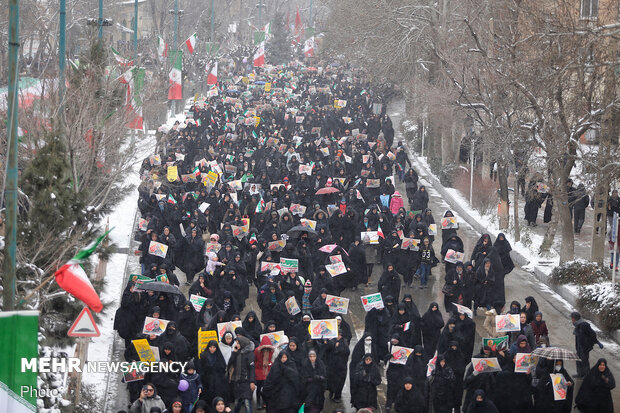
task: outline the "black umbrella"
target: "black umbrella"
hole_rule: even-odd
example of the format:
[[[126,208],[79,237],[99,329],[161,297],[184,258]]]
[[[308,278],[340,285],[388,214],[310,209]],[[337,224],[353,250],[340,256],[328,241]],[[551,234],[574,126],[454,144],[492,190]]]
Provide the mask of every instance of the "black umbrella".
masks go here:
[[[138,287],[143,290],[149,290],[168,293],[182,295],[184,295],[176,286],[168,283],[162,282],[147,282]]]
[[[291,228],[287,233],[290,239],[291,238],[296,238],[300,237],[303,233],[307,233],[310,238],[318,239],[319,235],[316,231],[311,228],[306,226],[299,225]]]

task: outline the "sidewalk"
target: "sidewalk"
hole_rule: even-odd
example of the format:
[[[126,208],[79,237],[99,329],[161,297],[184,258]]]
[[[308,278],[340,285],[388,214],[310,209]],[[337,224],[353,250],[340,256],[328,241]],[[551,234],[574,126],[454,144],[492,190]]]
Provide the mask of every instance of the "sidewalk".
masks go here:
[[[524,199],[519,201],[519,215],[522,225],[522,229],[530,234],[531,246],[526,246],[521,243],[515,243],[509,233],[505,235],[511,243],[513,249],[511,256],[516,265],[529,272],[539,281],[544,284],[543,287],[558,295],[574,308],[577,308],[577,290],[571,286],[551,284],[549,278],[552,269],[559,265],[559,251],[560,233],[556,233],[551,257],[540,257],[535,252],[540,245],[548,224],[542,223],[543,208],[539,212],[538,227],[528,227],[523,218]],[[427,181],[430,185],[430,189],[439,193],[449,207],[460,218],[481,234],[489,233],[493,240],[499,231],[497,223],[488,216],[483,216],[477,211],[470,208],[466,197],[456,189],[444,187],[436,176],[432,174],[425,158],[417,156],[413,151],[399,127],[397,127],[395,141],[403,141],[407,148],[410,159],[421,180]],[[575,234],[575,258],[590,259],[590,240],[592,232],[593,209],[587,208],[585,222],[580,234]],[[617,343],[620,343],[620,330],[616,330],[606,334]],[[404,113],[404,108],[395,103],[392,109]],[[602,332],[594,324],[597,333]],[[606,257],[606,264],[610,259]],[[395,120],[394,124],[398,124]]]

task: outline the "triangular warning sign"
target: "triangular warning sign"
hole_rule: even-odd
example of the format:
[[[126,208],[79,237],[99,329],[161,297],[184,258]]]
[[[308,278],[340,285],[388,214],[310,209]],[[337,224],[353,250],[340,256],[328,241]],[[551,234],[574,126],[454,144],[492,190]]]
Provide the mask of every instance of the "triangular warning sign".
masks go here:
[[[71,337],[96,337],[100,336],[100,332],[89,309],[85,306],[69,330],[67,334]]]

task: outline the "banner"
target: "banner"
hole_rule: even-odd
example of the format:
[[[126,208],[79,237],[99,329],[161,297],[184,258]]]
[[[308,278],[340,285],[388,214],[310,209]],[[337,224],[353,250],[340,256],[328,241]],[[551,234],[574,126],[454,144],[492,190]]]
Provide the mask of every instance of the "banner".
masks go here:
[[[209,342],[213,340],[218,342],[217,332],[212,330],[203,331],[202,329],[198,329],[198,355],[200,359],[202,352],[206,349]]]
[[[281,252],[284,248],[286,244],[286,240],[279,240],[277,241],[272,241],[268,243],[268,250],[271,251]]]
[[[0,313],[0,339],[2,343],[2,350],[0,354],[0,399],[0,411],[14,413],[37,412],[37,399],[32,389],[38,389],[36,370],[30,370],[22,371],[22,359],[33,359],[38,361],[38,334],[39,328],[38,311],[8,311]],[[22,392],[21,388],[27,388],[28,392]]]
[[[366,244],[370,244],[372,245],[379,244],[379,236],[377,231],[368,231],[364,232],[361,232],[360,235],[362,242]]]
[[[552,382],[553,387],[554,401],[566,400],[567,394],[568,385],[566,380],[562,374],[550,374]]]
[[[444,229],[458,229],[458,224],[456,218],[457,217],[447,217],[442,219],[441,224],[441,228]]]
[[[288,298],[285,302],[286,307],[287,311],[290,315],[294,316],[300,313],[301,311],[296,299],[294,296]]]
[[[276,346],[282,341],[285,336],[285,335],[284,331],[276,331],[276,332],[261,334],[259,337],[259,343],[263,343],[262,342],[263,337],[268,337],[270,341],[272,346]]]
[[[463,262],[464,258],[464,253],[462,252],[455,251],[451,249],[448,249],[444,258],[445,261],[448,262],[455,264],[460,261],[461,262]]]
[[[150,241],[149,248],[149,254],[163,258],[165,258],[167,253],[168,247],[167,245],[154,241]]]
[[[156,359],[152,350],[147,340],[148,339],[141,339],[137,340],[131,340],[141,361],[146,362],[155,362]]]
[[[501,371],[501,368],[497,358],[472,358],[472,365],[475,371],[477,371],[480,373],[484,373],[497,372]]]
[[[333,277],[348,272],[344,263],[340,262],[341,263],[331,264],[325,265],[325,268],[329,274]]]
[[[366,312],[374,308],[383,309],[384,305],[380,291],[376,293],[363,296],[361,296],[361,301]]]
[[[285,274],[291,272],[298,272],[298,259],[282,258],[280,258],[280,269],[281,273]]]
[[[338,325],[336,319],[326,319],[324,320],[311,320],[310,323],[311,339],[330,339],[338,337]]]
[[[507,314],[505,315],[498,315],[495,317],[496,327],[496,332],[505,332],[520,331],[520,314]]]
[[[190,302],[193,306],[196,311],[200,312],[203,306],[207,299],[206,297],[198,296],[200,295],[191,294],[190,297]]]
[[[158,319],[146,316],[143,327],[142,334],[149,335],[154,335],[159,336],[164,333],[170,320]]]
[[[223,336],[226,332],[231,332],[234,338],[236,336],[234,332],[235,328],[242,327],[242,321],[228,321],[230,322],[218,323],[217,324],[217,329],[218,337],[220,341],[222,340]]]
[[[496,338],[482,338],[482,344],[483,348],[488,349],[492,351],[504,351],[508,350],[509,337],[508,335]]]
[[[339,314],[348,314],[349,299],[348,298],[331,295],[327,294],[325,302],[331,312]]]
[[[405,365],[410,354],[412,354],[414,350],[411,348],[403,347],[394,345],[391,349],[391,356],[390,363]]]
[[[514,373],[530,373],[536,366],[538,362],[538,357],[532,355],[528,353],[517,353],[515,357],[515,368]]]

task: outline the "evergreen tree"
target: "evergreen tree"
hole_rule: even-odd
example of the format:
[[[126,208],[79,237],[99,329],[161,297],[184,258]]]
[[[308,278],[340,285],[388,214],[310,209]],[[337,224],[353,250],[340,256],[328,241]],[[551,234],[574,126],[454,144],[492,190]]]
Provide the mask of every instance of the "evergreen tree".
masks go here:
[[[291,42],[286,30],[284,22],[284,18],[282,13],[277,13],[271,23],[271,36],[266,45],[266,58],[268,62],[274,65],[278,65],[288,63],[290,62],[292,57]]]

